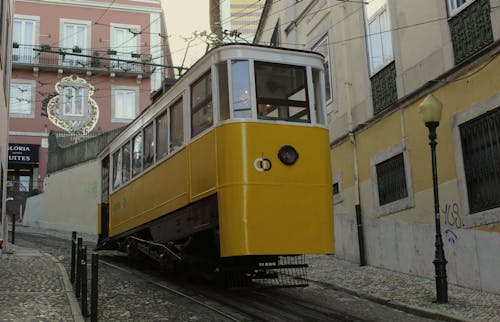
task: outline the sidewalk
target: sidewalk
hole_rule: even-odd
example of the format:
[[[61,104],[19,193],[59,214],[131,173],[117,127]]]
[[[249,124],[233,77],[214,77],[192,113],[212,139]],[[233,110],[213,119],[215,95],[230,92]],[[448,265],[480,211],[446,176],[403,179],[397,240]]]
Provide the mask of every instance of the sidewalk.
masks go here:
[[[25,321],[67,321],[84,322],[65,269],[61,263],[51,255],[37,251],[9,244],[8,252],[4,251],[0,258],[0,320],[12,322]]]
[[[436,293],[435,280],[369,266],[361,267],[357,264],[337,259],[333,256],[323,255],[308,255],[307,260],[310,265],[307,277],[312,280],[328,284],[333,287],[370,300],[388,305],[401,310],[435,319],[454,321],[496,321],[500,321],[500,295],[480,291],[452,285],[448,285],[449,304],[435,304]]]

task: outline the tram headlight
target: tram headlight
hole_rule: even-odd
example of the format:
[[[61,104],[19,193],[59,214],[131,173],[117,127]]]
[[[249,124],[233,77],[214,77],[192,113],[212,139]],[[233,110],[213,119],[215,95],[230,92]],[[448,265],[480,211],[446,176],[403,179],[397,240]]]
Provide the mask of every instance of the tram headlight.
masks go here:
[[[289,166],[294,164],[297,160],[299,156],[299,155],[295,148],[289,145],[286,145],[281,147],[278,153],[278,157],[282,163]]]

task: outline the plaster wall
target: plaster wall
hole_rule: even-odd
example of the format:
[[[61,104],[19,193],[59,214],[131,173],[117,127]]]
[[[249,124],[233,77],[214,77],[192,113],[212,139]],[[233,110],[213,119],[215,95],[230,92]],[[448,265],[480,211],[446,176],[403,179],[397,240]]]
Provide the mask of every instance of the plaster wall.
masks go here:
[[[91,234],[97,234],[98,173],[99,169],[97,161],[92,161],[65,170],[54,173],[49,176],[45,179],[45,189],[43,194],[28,199],[25,215],[25,224],[64,231],[76,231]]]
[[[363,217],[366,258],[368,265],[399,271],[405,273],[432,278],[434,277],[434,267],[433,263],[434,255],[435,226],[431,224],[398,221],[385,218],[373,218]],[[500,249],[500,234],[474,230],[457,228],[446,224],[441,227],[446,259],[448,260],[447,269],[448,282],[454,284],[500,294],[500,281],[498,277],[498,267],[500,267],[500,253],[496,250]],[[359,249],[357,235],[357,227],[354,214],[341,214],[337,213],[335,217],[335,253],[340,258],[359,263]]]

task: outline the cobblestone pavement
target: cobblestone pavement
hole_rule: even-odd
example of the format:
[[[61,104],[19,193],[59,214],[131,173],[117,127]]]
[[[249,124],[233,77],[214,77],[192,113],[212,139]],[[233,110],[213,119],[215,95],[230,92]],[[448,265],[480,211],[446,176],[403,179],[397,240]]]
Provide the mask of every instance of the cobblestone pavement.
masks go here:
[[[77,307],[75,299],[68,287],[67,275],[64,268],[52,256],[36,251],[10,245],[10,251],[15,254],[1,254],[0,259],[0,321],[10,321],[14,322],[23,321],[83,321],[78,314],[74,317],[74,311]]]
[[[308,278],[312,280],[366,299],[412,313],[419,314],[432,319],[466,321],[500,321],[500,295],[449,285],[449,304],[435,304],[435,283],[433,279],[414,276],[369,266],[361,267],[357,264],[339,260],[335,256],[311,255],[306,258],[310,265]],[[4,316],[3,312],[9,312],[20,306],[33,313],[33,306],[42,313],[36,321],[64,321],[71,316],[68,302],[56,297],[64,289],[53,264],[42,256],[33,256],[23,262],[21,256],[14,256],[22,260],[15,265],[5,253],[0,260],[0,271],[2,275],[0,282],[0,321]],[[165,309],[161,312],[144,312],[144,308],[135,307],[133,298],[145,298],[147,294],[140,293],[144,286],[139,284],[145,282],[133,279],[125,280],[113,276],[111,269],[101,265],[100,271],[107,276],[107,285],[114,285],[113,290],[101,293],[100,306],[110,308],[100,316],[102,321],[167,321],[164,317],[168,315],[170,321],[204,321],[208,320],[221,321],[222,319],[213,317],[201,308],[196,308],[191,304],[179,302],[173,298],[149,286],[149,292],[159,292],[153,298],[159,305]],[[28,293],[34,300],[24,302],[20,299],[24,293],[7,294],[5,290],[10,288],[5,284],[5,270],[12,270],[11,266],[28,276],[28,280],[42,285],[41,290],[46,291],[48,301],[38,298],[34,288],[20,277],[8,282],[16,285],[14,289]],[[20,226],[19,231],[70,239],[70,234],[51,231],[44,231]],[[69,270],[69,247],[61,247],[54,255]],[[83,236],[91,246],[95,240],[94,236]],[[23,321],[22,316],[10,317],[6,321]],[[47,302],[52,305],[49,310],[43,311],[41,307],[47,307]],[[36,276],[31,272],[38,272],[41,276]],[[53,304],[60,302],[63,307]],[[184,305],[188,310],[179,309]],[[18,300],[11,301],[14,297]]]

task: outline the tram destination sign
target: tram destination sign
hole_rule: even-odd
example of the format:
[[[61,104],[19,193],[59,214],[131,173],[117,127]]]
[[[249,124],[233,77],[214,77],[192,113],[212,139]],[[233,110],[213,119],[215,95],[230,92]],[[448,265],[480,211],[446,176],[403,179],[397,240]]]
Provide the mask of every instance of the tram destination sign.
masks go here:
[[[39,151],[39,145],[31,144],[9,144],[8,157],[8,162],[12,164],[38,164],[39,158],[38,159]]]

